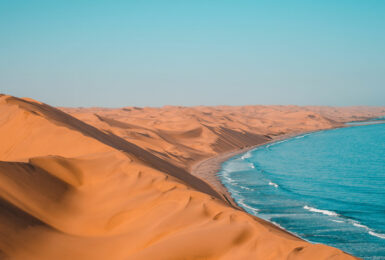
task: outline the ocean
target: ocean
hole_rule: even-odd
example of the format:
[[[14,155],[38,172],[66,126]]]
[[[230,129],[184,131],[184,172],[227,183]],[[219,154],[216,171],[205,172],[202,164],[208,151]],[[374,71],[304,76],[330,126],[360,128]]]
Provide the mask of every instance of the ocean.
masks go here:
[[[365,259],[385,259],[385,123],[356,126],[323,131],[307,134],[261,146],[244,154],[238,155],[223,163],[219,175],[220,180],[229,191],[236,202],[248,212],[254,215],[274,223],[302,238],[310,242],[327,244]]]

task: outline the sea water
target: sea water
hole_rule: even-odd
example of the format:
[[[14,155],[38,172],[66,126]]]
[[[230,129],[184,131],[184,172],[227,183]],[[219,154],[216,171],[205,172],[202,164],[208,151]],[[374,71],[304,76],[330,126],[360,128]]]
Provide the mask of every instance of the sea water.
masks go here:
[[[237,203],[250,213],[274,223],[310,242],[321,243],[336,247],[354,255],[367,259],[385,259],[385,124],[373,124],[323,131],[307,134],[265,145],[241,155],[232,158],[224,163],[221,170],[218,174],[222,182],[232,195]]]

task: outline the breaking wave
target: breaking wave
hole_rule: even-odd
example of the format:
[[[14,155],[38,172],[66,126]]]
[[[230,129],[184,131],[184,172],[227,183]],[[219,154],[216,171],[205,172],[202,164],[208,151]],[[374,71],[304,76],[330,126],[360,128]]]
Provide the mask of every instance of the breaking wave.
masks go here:
[[[279,185],[273,182],[269,181],[269,183],[268,184],[275,187],[276,188],[280,187],[279,186]]]
[[[241,158],[243,160],[251,157],[252,155],[251,156],[251,151],[248,151],[248,152],[242,155]]]
[[[305,205],[303,208],[309,211],[319,213],[330,216],[339,216],[339,214],[336,214],[338,213],[332,211],[319,209],[315,208]]]
[[[237,202],[240,206],[250,213],[254,215],[257,215],[258,213],[258,209],[254,208],[250,206],[244,202],[244,199],[239,199]]]
[[[369,234],[376,237],[383,239],[385,239],[385,234],[377,233],[372,229],[371,228],[356,221],[353,221],[353,225],[357,227],[362,228],[366,230],[367,230],[368,234]]]

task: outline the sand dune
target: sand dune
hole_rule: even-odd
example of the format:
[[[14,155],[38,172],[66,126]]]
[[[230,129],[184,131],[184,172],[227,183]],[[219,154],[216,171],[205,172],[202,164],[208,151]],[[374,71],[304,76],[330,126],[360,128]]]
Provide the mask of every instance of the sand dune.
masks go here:
[[[117,109],[95,108],[60,108],[64,111],[79,119],[104,131],[112,133],[153,153],[161,158],[186,169],[190,169],[192,165],[198,161],[220,153],[258,144],[287,135],[342,126],[342,123],[354,120],[360,120],[385,115],[385,108],[367,107],[344,107],[340,108],[328,107],[271,106],[252,106],[232,107],[228,106],[208,107],[180,107],[166,106],[161,108],[144,108],[128,107]]]
[[[323,116],[327,112],[314,111],[310,108],[273,106],[227,107],[205,107],[185,108],[181,107],[105,109],[95,108],[89,109],[55,108],[30,99],[23,99],[2,95],[0,99],[0,211],[0,259],[347,259],[354,258],[339,250],[323,245],[313,245],[294,236],[229,204],[222,194],[205,182],[189,173],[191,167],[199,161],[219,153],[265,142],[283,135],[334,127],[353,116],[348,113],[343,117]],[[356,117],[384,115],[385,110],[378,108],[364,113],[354,112]]]

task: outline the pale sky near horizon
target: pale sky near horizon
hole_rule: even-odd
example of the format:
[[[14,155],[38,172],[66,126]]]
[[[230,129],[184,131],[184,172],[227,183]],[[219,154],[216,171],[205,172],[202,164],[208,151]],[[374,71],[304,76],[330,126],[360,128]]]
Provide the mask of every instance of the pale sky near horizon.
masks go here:
[[[234,0],[148,1],[110,1],[90,0],[44,1],[0,0],[0,92],[21,97],[30,97],[57,106],[98,106],[117,107],[121,106],[208,105],[284,104],[308,105],[362,105],[385,106],[385,1],[377,0],[257,1]]]

